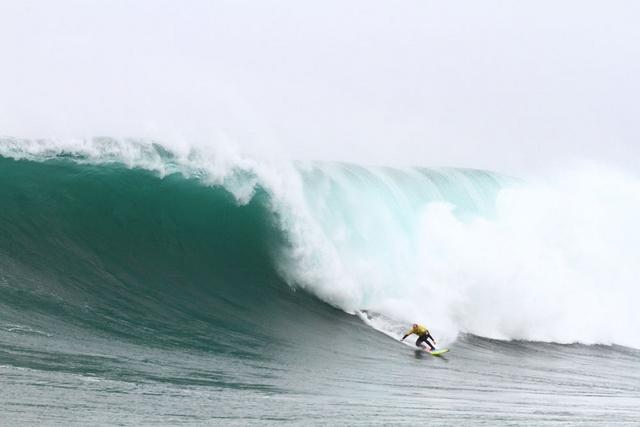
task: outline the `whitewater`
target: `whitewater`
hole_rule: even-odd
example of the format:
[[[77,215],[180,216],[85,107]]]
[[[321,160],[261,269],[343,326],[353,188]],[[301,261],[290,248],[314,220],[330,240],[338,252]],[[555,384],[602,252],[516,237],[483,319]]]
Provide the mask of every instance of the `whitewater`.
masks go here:
[[[291,161],[247,154],[229,144],[206,146],[131,139],[33,140],[0,138],[0,345],[5,388],[32,398],[5,406],[4,415],[14,414],[16,423],[57,421],[82,424],[80,416],[65,416],[55,396],[33,392],[41,386],[68,390],[65,400],[75,402],[84,394],[91,396],[90,421],[108,425],[114,414],[101,399],[119,408],[117,422],[131,424],[269,423],[276,420],[297,423],[330,423],[350,417],[351,424],[414,423],[426,406],[432,424],[445,425],[453,419],[539,425],[575,421],[592,422],[607,414],[616,422],[633,424],[640,415],[635,403],[640,395],[638,310],[640,179],[635,174],[595,164],[572,165],[544,176],[525,179],[477,169],[370,166],[344,163]],[[453,349],[447,359],[430,358],[397,342],[413,322],[426,324],[441,345]],[[407,365],[424,380],[424,388],[405,372]],[[161,395],[162,405],[155,407],[147,397]],[[127,398],[137,401],[138,411],[126,405]],[[249,401],[254,411],[245,412],[242,403]]]

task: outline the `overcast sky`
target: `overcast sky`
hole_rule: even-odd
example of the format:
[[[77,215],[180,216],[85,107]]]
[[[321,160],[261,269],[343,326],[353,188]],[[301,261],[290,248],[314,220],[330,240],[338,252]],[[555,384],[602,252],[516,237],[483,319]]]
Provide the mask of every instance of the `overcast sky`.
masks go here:
[[[357,161],[366,163],[480,167],[512,173],[577,159],[590,159],[640,170],[640,1],[387,1],[151,0],[0,0],[0,135],[24,137],[88,137],[96,135],[125,136],[208,142],[226,138],[253,149],[267,151],[275,147],[295,158]]]

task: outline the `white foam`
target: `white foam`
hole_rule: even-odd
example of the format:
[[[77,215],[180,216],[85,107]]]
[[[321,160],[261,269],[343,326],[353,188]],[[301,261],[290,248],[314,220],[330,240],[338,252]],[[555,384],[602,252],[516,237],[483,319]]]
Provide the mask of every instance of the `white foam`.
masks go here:
[[[364,307],[396,320],[425,323],[442,342],[450,342],[462,331],[492,338],[534,340],[564,343],[617,344],[640,347],[639,315],[635,306],[640,295],[637,279],[640,275],[640,228],[636,225],[640,214],[640,180],[634,176],[592,165],[575,168],[533,184],[522,183],[502,190],[497,196],[495,212],[469,214],[465,207],[424,197],[422,204],[415,202],[416,194],[396,195],[404,189],[389,188],[388,183],[366,183],[376,187],[367,189],[343,179],[336,179],[334,184],[344,187],[334,191],[350,193],[339,205],[331,205],[331,192],[308,195],[299,220],[305,224],[288,230],[294,242],[293,256],[280,258],[291,281],[303,285],[328,301],[350,312]],[[367,323],[394,336],[402,333],[396,322],[374,322],[369,319]],[[312,197],[324,198],[325,210]]]

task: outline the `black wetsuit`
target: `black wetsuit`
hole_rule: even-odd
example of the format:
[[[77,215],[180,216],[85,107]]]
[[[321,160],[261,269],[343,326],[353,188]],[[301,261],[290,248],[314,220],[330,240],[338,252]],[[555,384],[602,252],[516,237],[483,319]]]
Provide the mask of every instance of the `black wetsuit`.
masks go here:
[[[422,347],[422,343],[426,343],[430,348],[431,351],[435,349],[435,347],[427,340],[430,339],[433,341],[435,340],[433,338],[428,331],[424,334],[419,336],[417,340],[416,341],[416,346],[421,347]]]

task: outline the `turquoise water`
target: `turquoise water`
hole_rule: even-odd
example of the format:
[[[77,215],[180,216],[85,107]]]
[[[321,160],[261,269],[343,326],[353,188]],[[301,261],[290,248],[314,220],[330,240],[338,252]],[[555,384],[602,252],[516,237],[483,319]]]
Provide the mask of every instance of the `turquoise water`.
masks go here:
[[[613,343],[567,344],[527,340],[530,332],[500,340],[471,333],[456,312],[440,323],[433,313],[443,309],[435,298],[443,290],[411,286],[406,261],[422,249],[417,233],[423,218],[412,214],[429,202],[445,202],[453,207],[453,218],[464,223],[475,215],[494,219],[497,193],[512,181],[484,171],[368,168],[335,164],[299,166],[302,198],[285,198],[254,171],[240,170],[220,181],[208,180],[204,171],[171,168],[163,173],[111,159],[107,162],[56,154],[29,160],[0,157],[0,379],[3,396],[0,411],[2,425],[127,425],[306,424],[509,425],[620,424],[637,425],[640,415],[640,351]],[[438,359],[397,341],[410,316],[402,316],[402,308],[422,311],[435,337],[452,350]],[[238,196],[243,181],[252,182],[248,198]],[[163,161],[179,163],[166,152]],[[411,303],[400,299],[411,293]]]

